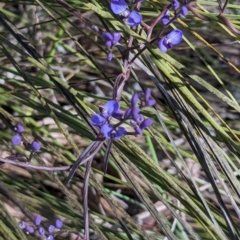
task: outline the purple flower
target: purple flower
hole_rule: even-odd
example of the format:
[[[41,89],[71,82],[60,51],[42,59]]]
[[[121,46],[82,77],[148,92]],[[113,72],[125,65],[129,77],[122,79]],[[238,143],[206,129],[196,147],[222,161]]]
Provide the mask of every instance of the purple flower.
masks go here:
[[[124,116],[124,118],[125,120],[130,118],[132,109],[130,108],[126,110]]]
[[[41,146],[41,145],[38,141],[34,140],[31,144],[31,147],[33,151],[37,151],[40,150]]]
[[[139,99],[138,94],[139,93],[134,93],[131,100],[131,106],[132,108],[135,107]]]
[[[115,32],[111,35],[113,36],[112,42],[114,46],[115,45],[120,41],[121,37],[121,33],[117,32]]]
[[[39,227],[38,231],[41,236],[44,236],[46,232],[43,227]]]
[[[163,25],[167,25],[169,23],[170,19],[170,12],[171,11],[167,10],[164,15],[161,19],[161,21]]]
[[[128,7],[127,3],[123,0],[112,0],[110,4],[111,9],[114,14],[118,15],[125,11]]]
[[[121,37],[121,33],[117,32],[112,33],[108,32],[104,32],[101,37],[102,37],[103,40],[108,48],[110,49],[120,41]]]
[[[156,102],[151,96],[151,89],[147,88],[144,93],[144,97],[145,103],[146,106],[151,107],[155,105],[156,103]]]
[[[178,0],[172,0],[172,4],[171,2],[172,8],[176,11],[180,6],[180,4]]]
[[[146,119],[144,119],[142,115],[139,115],[139,119],[137,121],[131,120],[131,124],[133,125],[135,132],[136,135],[140,135],[142,134],[142,130],[152,125],[152,120],[150,118]]]
[[[163,53],[166,53],[168,49],[172,48],[173,45],[172,44],[168,42],[167,38],[166,37],[159,40],[161,41],[158,42],[158,46]]]
[[[188,8],[185,6],[184,5],[181,9],[180,13],[180,17],[185,17],[188,13]]]
[[[124,118],[125,120],[130,119],[134,119],[138,118],[140,110],[140,108],[133,106],[130,107],[132,108],[127,109],[124,115]]]
[[[120,105],[118,101],[116,100],[111,100],[107,102],[106,103],[103,108],[102,110],[101,108],[101,113],[99,114],[95,114],[91,117],[90,121],[93,126],[101,126],[111,117],[117,118],[121,118],[122,114],[120,110]]]
[[[146,119],[145,120],[142,114],[139,114],[140,110],[141,109],[134,107],[136,108],[132,108],[131,114],[131,118],[130,122],[132,125],[135,131],[136,136],[137,135],[141,135],[142,134],[142,130],[148,127],[152,124],[152,120],[150,118]]]
[[[181,30],[177,29],[176,29],[171,32],[165,37],[159,40],[158,45],[160,49],[163,53],[166,53],[168,49],[170,49],[175,45],[179,44],[182,40],[182,35],[183,35]]]
[[[132,115],[137,114],[140,112],[140,109],[137,107],[136,106],[139,100],[139,95],[138,93],[134,93],[131,99],[131,107],[125,111],[124,118],[126,120],[133,117],[132,116]]]
[[[19,223],[19,228],[21,229],[25,229],[26,227],[26,223],[23,221]]]
[[[57,219],[56,218],[55,224],[56,228],[60,228],[58,229],[62,228],[63,224],[61,220]]]
[[[114,116],[114,114],[119,112],[120,106],[119,102],[116,100],[111,100],[107,102],[105,103],[107,104],[105,104],[103,109],[102,109],[101,113],[103,117],[108,118],[112,116]]]
[[[105,137],[108,139],[113,139],[118,140],[122,137],[127,134],[127,132],[124,127],[119,127],[116,129],[110,124],[106,124],[102,126],[100,131],[104,136]]]
[[[46,239],[47,240],[54,240],[54,239],[53,235],[49,235]]]
[[[24,130],[23,124],[22,126],[19,122],[15,127],[15,131],[19,134],[23,133],[25,129]]]
[[[142,116],[143,117],[140,113],[139,115],[140,110],[141,109],[137,107],[133,107],[131,110],[131,116],[133,120],[137,121],[141,121]]]
[[[152,125],[153,122],[152,119],[148,118],[146,119],[145,119],[140,123],[139,127],[142,129],[144,129]]]
[[[13,145],[19,145],[21,143],[22,139],[20,135],[19,134],[15,134],[12,138],[11,141]]]
[[[49,233],[52,233],[55,229],[56,228],[52,225],[51,224],[48,228]]]
[[[37,226],[41,224],[42,218],[40,215],[37,215],[34,220],[35,225],[37,225]]]
[[[118,15],[122,18],[126,18],[126,21],[129,26],[132,27],[136,26],[142,22],[142,16],[139,12],[135,11],[130,12],[128,8],[128,7],[127,3],[123,0],[112,0],[110,4],[111,9],[114,14]],[[136,1],[134,2],[138,2],[140,1]]]
[[[142,21],[142,16],[139,12],[135,11],[133,11],[128,15],[127,20],[127,24],[131,27],[133,27],[139,25]]]
[[[135,134],[138,135],[142,135],[142,130],[139,126],[135,126],[134,131],[135,129]]]
[[[110,48],[112,48],[113,44],[112,43],[113,37],[111,33],[110,32],[106,32],[102,34],[102,37],[105,42],[107,47]]]
[[[92,114],[90,121],[93,126],[101,126],[106,122],[106,118],[103,117],[99,114],[94,114],[93,116]]]

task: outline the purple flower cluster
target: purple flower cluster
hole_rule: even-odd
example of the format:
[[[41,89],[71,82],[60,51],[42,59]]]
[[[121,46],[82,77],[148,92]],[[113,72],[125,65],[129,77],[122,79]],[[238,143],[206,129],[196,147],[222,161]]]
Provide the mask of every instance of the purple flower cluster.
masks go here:
[[[104,32],[102,35],[102,39],[103,39],[107,47],[108,48],[110,49],[119,42],[121,38],[121,34],[118,32],[112,33],[108,32]]]
[[[117,44],[120,41],[121,37],[121,33],[117,32],[112,33],[108,32],[104,32],[101,37],[102,37],[102,38],[106,45],[109,50],[111,50],[113,46]],[[113,56],[112,52],[109,52],[107,56],[107,60],[110,61],[111,61]]]
[[[129,10],[128,5],[124,0],[111,0],[110,6],[113,13],[120,16],[121,18],[126,20],[127,25],[131,26],[129,27],[134,27],[138,25],[142,22],[142,16],[139,12],[134,10],[132,11]],[[142,2],[144,0],[136,0],[134,3]]]
[[[13,145],[19,145],[22,141],[22,133],[23,133],[25,129],[23,125],[19,123],[15,126],[14,131],[15,129],[15,134],[12,138],[11,141]],[[31,147],[33,151],[37,151],[40,150],[41,146],[41,145],[38,141],[34,140],[31,144]]]
[[[175,45],[179,44],[182,40],[182,38],[183,34],[181,30],[177,29],[176,29],[172,31],[169,34],[163,38],[159,40],[158,45],[159,49],[164,53],[166,53],[168,49],[170,49]],[[183,17],[187,15],[188,13],[188,8],[185,6],[180,6],[180,4],[178,0],[172,0],[171,5],[172,10],[174,10],[175,14],[175,19],[180,16],[181,17]],[[161,19],[162,24],[165,26],[169,23],[171,19],[169,10],[167,10],[164,15]]]
[[[41,225],[42,219],[43,218],[39,215],[37,215],[34,220],[34,222],[35,226],[31,226],[26,224],[26,223],[22,221],[19,225],[19,228],[26,232],[28,234],[32,234],[35,232],[36,232],[41,236],[45,236],[46,238],[46,240],[54,240],[54,233],[56,229],[61,229],[63,225],[62,221],[58,219],[55,220],[55,224],[54,225],[50,225],[49,224],[47,232]]]
[[[172,10],[176,13],[174,14],[181,17],[185,17],[188,13],[188,8],[185,6],[180,6],[180,4],[178,0],[172,0],[171,5]],[[163,25],[167,25],[171,19],[170,16],[170,12],[171,11],[167,10],[164,15],[161,19],[161,21]]]
[[[135,11],[130,11],[128,7],[128,4],[123,0],[111,0],[110,6],[113,13],[120,16],[121,19],[125,19],[127,24],[131,27],[133,27],[139,25],[142,21],[142,16],[139,12]],[[113,57],[113,55],[111,51],[112,47],[117,44],[120,40],[122,35],[118,32],[110,33],[112,32],[104,32],[101,36],[107,47],[110,51],[107,56],[107,61],[111,61]],[[139,3],[137,2],[141,2],[144,0],[135,0],[134,4]]]
[[[126,121],[129,120],[134,129],[134,135],[142,135],[142,130],[148,127],[152,124],[152,120],[148,118],[144,120],[144,116],[140,112],[141,108],[145,106],[152,107],[156,104],[155,100],[151,97],[151,93],[150,89],[146,89],[146,90],[142,95],[137,93],[132,96],[130,108],[123,113],[120,109],[120,103],[116,100],[111,100],[106,103],[103,108],[100,109],[100,113],[92,115],[90,121],[92,125],[100,128],[100,132],[102,136],[103,136],[107,139],[113,139],[118,140],[122,137],[126,135],[132,135],[132,132],[128,132],[125,128],[120,126]],[[116,119],[120,121],[114,125],[110,123],[111,117]],[[140,106],[137,105],[140,100]]]
[[[11,141],[13,145],[19,145],[22,141],[22,136],[21,136],[25,129],[24,128],[22,124],[18,123],[15,127],[14,129],[16,133],[15,134],[12,138]]]

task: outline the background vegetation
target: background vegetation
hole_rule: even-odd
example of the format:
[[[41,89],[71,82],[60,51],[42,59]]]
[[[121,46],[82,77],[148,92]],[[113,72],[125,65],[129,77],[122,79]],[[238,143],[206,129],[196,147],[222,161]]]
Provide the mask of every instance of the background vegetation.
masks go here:
[[[240,195],[239,171],[240,157],[239,105],[240,97],[239,87],[240,59],[239,35],[230,29],[219,15],[220,11],[217,1],[199,1],[190,5],[206,20],[198,18],[190,11],[187,17],[179,19],[170,26],[165,32],[177,27],[184,32],[184,41],[166,54],[160,53],[156,42],[149,43],[147,48],[133,65],[130,78],[126,84],[120,106],[127,108],[133,92],[150,87],[157,102],[156,110],[145,109],[143,114],[154,119],[154,125],[140,137],[125,137],[120,141],[115,141],[111,151],[107,174],[103,175],[101,163],[105,154],[104,148],[95,156],[89,182],[89,199],[91,239],[129,239],[127,232],[135,239],[165,239],[166,231],[172,239],[239,239]],[[0,2],[0,47],[1,51],[0,78],[0,159],[18,156],[17,162],[23,163],[30,154],[29,143],[36,138],[42,145],[41,151],[33,154],[31,164],[43,166],[66,166],[74,163],[79,155],[95,138],[93,130],[89,124],[89,117],[111,97],[113,83],[117,75],[121,73],[122,66],[120,48],[114,48],[115,57],[112,62],[106,61],[106,50],[103,42],[82,22],[67,11],[55,1],[33,0],[9,0]],[[39,239],[38,235],[27,235],[18,228],[18,223],[23,220],[29,223],[37,213],[42,215],[46,225],[58,217],[64,221],[64,228],[55,239],[76,239],[77,233],[83,233],[82,185],[85,167],[80,167],[68,188],[65,184],[68,171],[48,171],[32,169],[5,163],[0,167],[0,235],[2,239]],[[81,12],[83,16],[105,29],[122,33],[121,45],[125,47],[131,31],[109,11],[109,1],[81,0],[83,1],[69,0],[70,5]],[[145,0],[141,7],[141,12],[146,23],[150,24],[170,1]],[[239,1],[228,0],[224,15],[236,29],[240,29],[239,13],[240,9]],[[19,121],[24,125],[23,144],[16,147],[11,144],[14,127]],[[141,36],[136,30],[134,45],[144,42],[144,31]],[[161,29],[160,23],[154,30],[153,36]]]

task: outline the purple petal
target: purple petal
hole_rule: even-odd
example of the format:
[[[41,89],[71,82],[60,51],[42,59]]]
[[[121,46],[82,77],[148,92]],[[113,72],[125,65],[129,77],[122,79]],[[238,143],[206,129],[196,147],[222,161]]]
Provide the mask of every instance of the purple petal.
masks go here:
[[[155,100],[151,98],[151,89],[147,88],[144,93],[144,97],[146,106],[151,107],[155,105],[156,103],[156,101]]]
[[[113,13],[117,15],[121,13],[126,9],[127,9],[128,5],[127,4],[124,0],[112,0],[110,4],[111,9]]]
[[[41,215],[37,215],[34,220],[35,225],[40,225],[42,220],[42,219]]]
[[[164,15],[161,19],[161,21],[163,25],[167,25],[170,20],[170,12],[171,11],[167,10]]]
[[[115,139],[118,140],[125,135],[126,135],[127,132],[125,128],[121,127],[118,127],[118,129],[116,133]]]
[[[12,138],[11,141],[13,145],[19,145],[21,143],[22,139],[20,135],[19,134],[15,134]]]
[[[172,7],[175,11],[179,8],[180,4],[178,0],[172,0]]]
[[[123,112],[119,110],[115,112],[112,114],[112,118],[113,117],[120,120],[120,118],[121,120],[123,116]]]
[[[112,52],[111,52],[107,54],[107,60],[110,61],[112,60],[113,56]]]
[[[19,134],[23,133],[25,129],[24,129],[23,125],[22,125],[18,123],[15,127],[15,131]]]
[[[131,106],[132,108],[135,107],[135,106],[137,103],[139,99],[139,98],[137,93],[133,93],[135,94],[132,96],[131,102]]]
[[[136,26],[142,22],[142,15],[138,12],[136,11],[132,11],[129,15],[127,19],[127,24],[131,27],[132,27]]]
[[[144,98],[146,102],[148,101],[151,95],[151,90],[152,89],[148,88],[144,91]]]
[[[60,229],[61,227],[62,229],[63,224],[61,220],[57,219],[56,218],[55,224],[56,228]]]
[[[132,109],[130,108],[126,110],[124,115],[124,119],[128,119],[131,115],[131,113]]]
[[[104,117],[106,113],[107,114],[109,118],[110,115],[111,117],[114,112],[118,112],[118,111],[120,107],[120,105],[118,101],[116,100],[111,100],[107,102],[106,103],[104,106],[103,111],[102,113]]]
[[[153,122],[152,119],[148,118],[148,119],[143,120],[140,125],[139,127],[142,129],[146,128],[152,125]]]
[[[136,119],[137,124],[141,124],[144,119],[144,116],[140,114],[139,114],[137,118]]]
[[[25,229],[26,232],[29,233],[33,233],[34,232],[34,228],[31,226],[26,226]]]
[[[41,144],[37,141],[34,140],[31,144],[31,146],[32,150],[36,151],[40,150],[41,146]]]
[[[56,228],[52,225],[51,224],[48,228],[48,230],[51,234],[55,229]]]
[[[107,47],[107,48],[111,49],[113,46],[112,41],[110,40],[106,41],[105,43]]]
[[[142,135],[142,129],[139,127],[135,127],[134,130],[135,130],[135,134],[138,135]]]
[[[133,120],[137,120],[139,116],[140,109],[138,107],[134,107],[133,109],[132,107],[131,115]]]
[[[180,43],[182,40],[182,35],[183,35],[181,30],[177,29],[174,30],[167,35],[168,41],[172,43],[171,44],[175,45]]]
[[[43,227],[39,227],[38,231],[41,236],[45,235],[46,232]]]
[[[166,44],[165,44],[167,40],[166,41],[166,37],[159,40],[161,41],[158,42],[158,46],[162,53],[166,53],[168,49],[166,46]]]
[[[111,139],[111,138],[113,127],[111,124],[104,124],[101,128],[100,132],[104,135],[104,137],[108,138],[106,139]]]
[[[149,99],[146,103],[146,106],[151,107],[155,105],[156,103],[157,102],[153,99]]]
[[[99,114],[94,114],[93,116],[92,114],[90,121],[91,125],[96,126],[102,126],[106,121],[106,119]]]
[[[180,14],[181,17],[185,17],[188,13],[188,8],[185,6],[184,5],[181,9]]]
[[[111,43],[113,39],[113,35],[109,32],[104,32],[101,36],[104,42],[109,41],[111,41]]]
[[[170,19],[170,17],[168,16],[163,16],[161,19],[161,21],[163,25],[167,25],[169,23]]]
[[[113,36],[112,42],[114,46],[115,45],[120,41],[121,37],[121,33],[117,32],[115,32],[112,34]]]

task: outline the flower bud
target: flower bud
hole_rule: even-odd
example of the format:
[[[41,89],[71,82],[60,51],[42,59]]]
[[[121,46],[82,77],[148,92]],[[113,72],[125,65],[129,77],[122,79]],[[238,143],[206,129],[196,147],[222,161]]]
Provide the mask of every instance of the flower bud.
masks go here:
[[[19,145],[21,143],[22,139],[20,135],[19,134],[15,134],[12,138],[11,141],[13,145]]]
[[[58,229],[62,228],[63,224],[61,220],[57,219],[56,218],[55,224],[56,228],[60,228]]]
[[[41,146],[41,144],[37,141],[34,140],[31,144],[31,147],[33,151],[36,151],[40,150]]]
[[[23,133],[25,129],[24,128],[22,124],[18,123],[15,127],[15,131],[19,134]]]
[[[52,233],[55,229],[56,228],[52,225],[51,224],[48,228],[49,233]]]
[[[37,226],[41,224],[42,218],[40,215],[37,215],[34,220],[35,225],[37,225]]]

